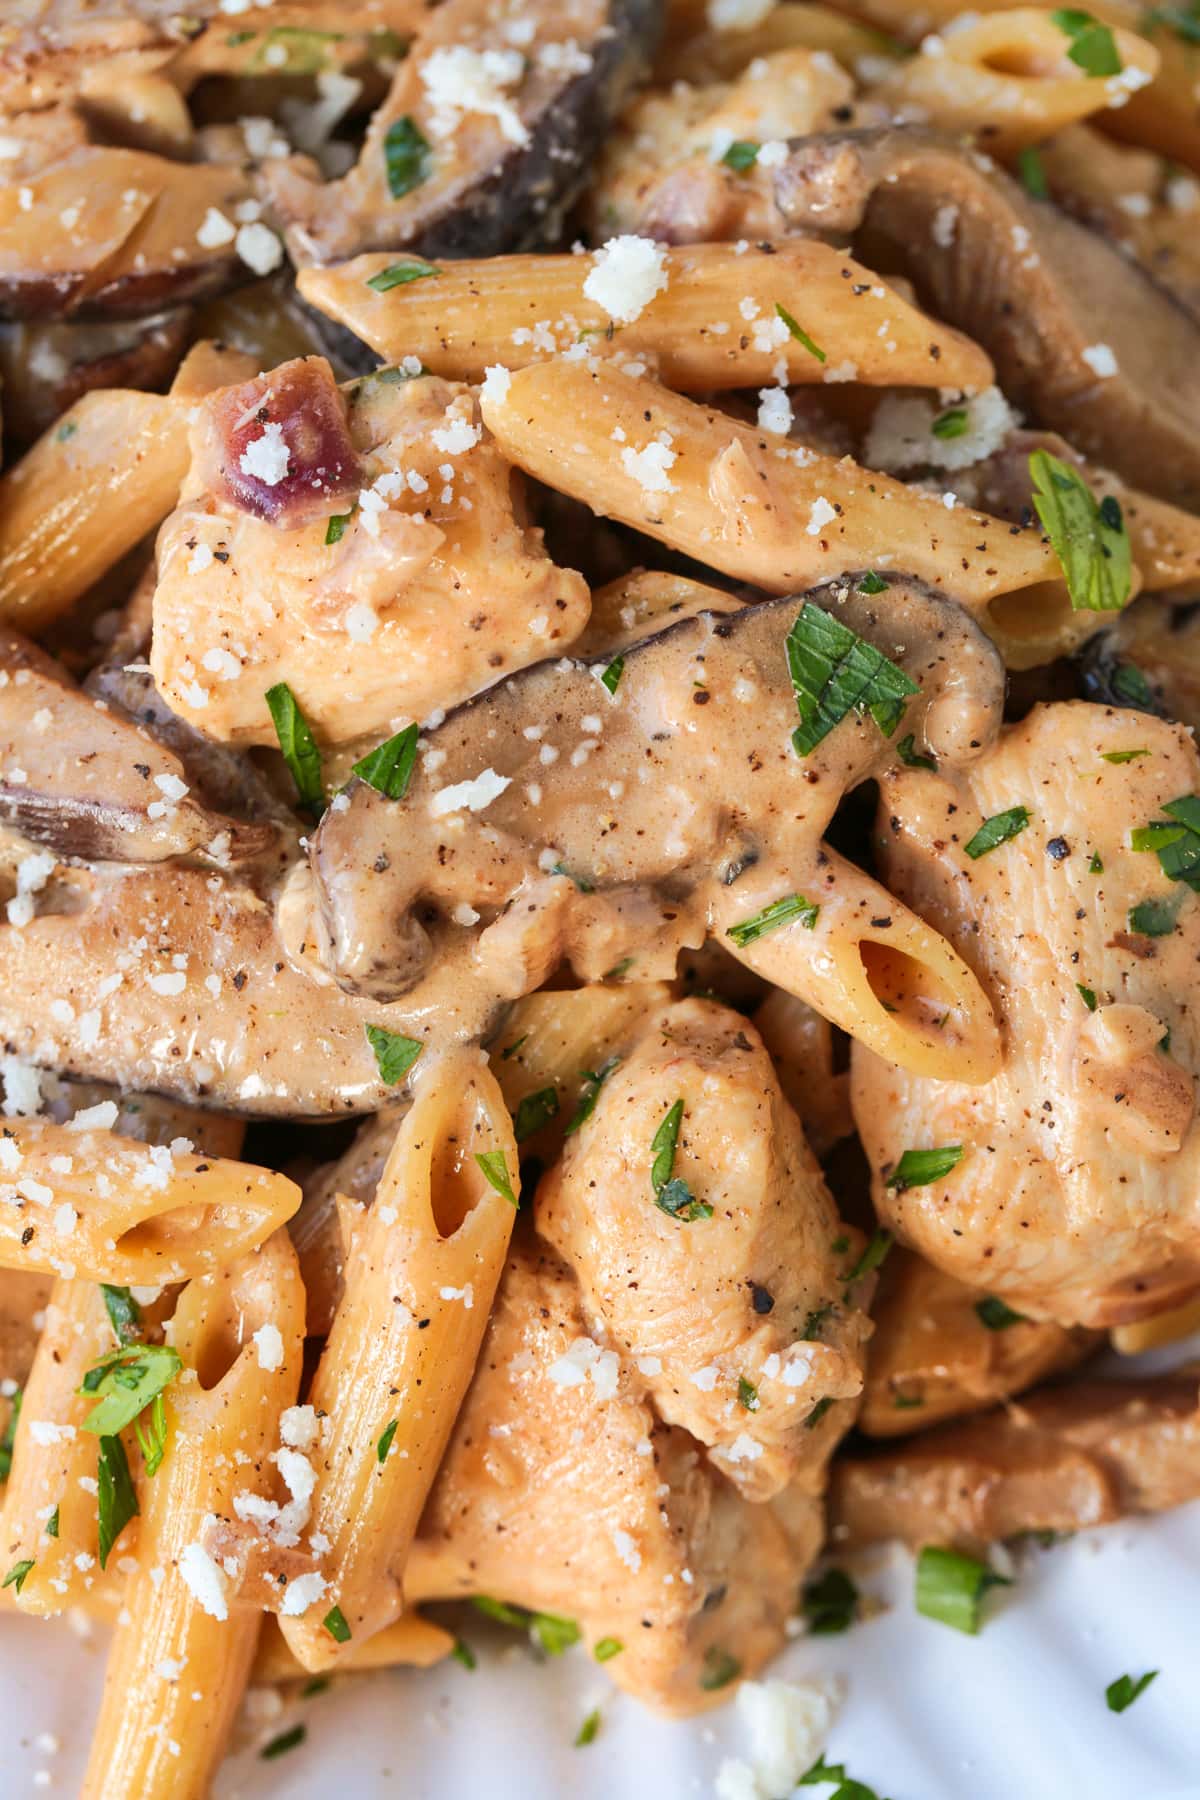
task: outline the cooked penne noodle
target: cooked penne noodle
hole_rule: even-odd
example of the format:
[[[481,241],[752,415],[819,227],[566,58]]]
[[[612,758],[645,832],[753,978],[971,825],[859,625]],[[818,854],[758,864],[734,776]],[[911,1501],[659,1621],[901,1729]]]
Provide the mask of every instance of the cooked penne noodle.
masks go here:
[[[118,1574],[117,1565],[136,1547],[140,1522],[135,1518],[124,1528],[103,1572],[98,1563],[97,1437],[82,1429],[95,1401],[78,1391],[87,1371],[114,1348],[115,1336],[100,1288],[89,1280],[58,1280],[46,1305],[46,1320],[23,1396],[0,1523],[0,1559],[4,1575],[26,1560],[32,1564],[24,1580],[6,1590],[21,1611],[50,1616],[87,1600],[97,1589],[112,1585]]]
[[[279,1231],[261,1249],[187,1285],[177,1307],[171,1336],[186,1368],[165,1393],[169,1443],[158,1474],[142,1484],[138,1566],[129,1576],[108,1660],[103,1698],[82,1793],[86,1800],[137,1794],[140,1800],[203,1800],[220,1758],[255,1654],[261,1615],[227,1596],[227,1578],[202,1545],[207,1518],[234,1511],[234,1492],[245,1483],[244,1470],[265,1461],[277,1441],[280,1413],[294,1403],[300,1379],[305,1303],[294,1252],[285,1232]],[[271,1333],[271,1355],[254,1334]]]
[[[362,1643],[351,1644],[339,1664],[339,1670],[354,1672],[401,1666],[429,1668],[444,1660],[454,1648],[455,1638],[442,1627],[414,1612],[409,1612]],[[275,1619],[269,1616],[264,1620],[251,1675],[252,1682],[260,1684],[280,1684],[308,1680],[309,1672],[293,1655]]]
[[[239,353],[198,348],[181,368],[174,393],[164,396],[128,390],[100,390],[84,395],[0,479],[0,617],[33,634],[69,610],[77,599],[166,517],[176,503],[189,460],[188,438],[189,408],[181,402],[203,390],[204,370],[209,386],[225,385],[250,372]]]
[[[761,21],[747,28],[733,30],[706,28],[702,18],[687,32],[669,33],[656,65],[656,76],[665,82],[681,81],[702,83],[735,77],[755,59],[781,50],[800,47],[828,53],[852,74],[859,74],[865,58],[870,69],[882,58],[895,59],[902,53],[895,40],[828,7],[803,0],[784,0],[770,9]]]
[[[477,1358],[515,1218],[513,1201],[493,1184],[477,1157],[500,1158],[492,1173],[515,1197],[520,1190],[516,1146],[502,1093],[477,1052],[452,1052],[424,1071],[414,1104],[401,1126],[372,1204],[348,1254],[344,1294],[310,1390],[309,1403],[329,1420],[329,1434],[320,1447],[312,1526],[332,1545],[321,1566],[328,1580],[327,1600],[339,1608],[348,1630],[335,1639],[315,1610],[280,1621],[290,1649],[307,1670],[339,1664],[347,1651],[393,1623],[403,1612],[402,1567]]]
[[[936,324],[874,274],[836,248],[797,237],[774,245],[705,244],[662,253],[662,288],[629,323],[617,323],[586,291],[597,260],[584,255],[503,257],[441,264],[435,278],[409,281],[378,292],[369,284],[397,259],[375,253],[334,268],[309,267],[297,277],[305,299],[355,332],[391,363],[413,353],[434,373],[478,382],[492,364],[514,369],[584,345],[650,358],[665,384],[686,391],[850,381],[871,385],[975,389],[989,386],[994,372],[986,353],[960,333]],[[779,309],[797,319],[810,344],[791,332]]]
[[[559,359],[513,373],[505,395],[482,395],[483,419],[508,456],[528,472],[585,501],[599,514],[615,517],[725,572],[780,594],[852,568],[889,567],[910,571],[977,612],[996,595],[1059,579],[1060,569],[1048,541],[969,510],[945,507],[941,500],[844,460],[835,462],[609,365]]]
[[[572,655],[587,657],[613,655],[650,634],[702,611],[733,612],[746,603],[724,591],[688,577],[650,570],[637,570],[592,592],[592,610],[585,631],[572,643]]]
[[[1113,1349],[1120,1355],[1135,1355],[1173,1343],[1190,1336],[1200,1329],[1200,1297],[1170,1310],[1133,1323],[1115,1326],[1110,1330],[1109,1337]]]
[[[800,1117],[812,1149],[819,1156],[854,1131],[850,1108],[848,1070],[837,1068],[835,1032],[829,1021],[809,1004],[781,989],[773,989],[753,1013],[754,1024],[773,1060],[783,1092]]]
[[[220,1268],[263,1243],[300,1205],[300,1190],[286,1177],[254,1166],[184,1152],[185,1139],[175,1139],[175,1147],[147,1146],[104,1130],[32,1120],[12,1120],[0,1140],[0,1261],[6,1267],[120,1284],[161,1285]]]
[[[898,111],[948,130],[982,133],[989,149],[1005,155],[1092,115],[1125,104],[1134,88],[1147,85],[1159,71],[1159,54],[1146,40],[1119,29],[1114,36],[1122,72],[1107,78],[1094,78],[1068,58],[1071,40],[1045,11],[1030,6],[967,17],[924,41],[919,53],[897,65],[870,91]]]

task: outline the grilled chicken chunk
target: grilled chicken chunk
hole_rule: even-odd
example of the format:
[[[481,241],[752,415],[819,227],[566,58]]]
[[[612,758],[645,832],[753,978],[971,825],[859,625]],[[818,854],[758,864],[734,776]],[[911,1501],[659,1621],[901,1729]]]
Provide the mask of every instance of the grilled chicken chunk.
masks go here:
[[[1075,702],[1037,707],[967,773],[895,768],[883,779],[877,839],[890,888],[948,935],[979,974],[997,1006],[1004,1042],[1003,1067],[986,1088],[907,1074],[855,1046],[852,1093],[856,1121],[873,1171],[876,1206],[902,1239],[958,1280],[1008,1300],[1016,1310],[1067,1326],[1122,1324],[1164,1310],[1200,1289],[1200,1137],[1194,1115],[1200,1036],[1190,999],[1200,942],[1200,903],[1186,879],[1200,837],[1163,808],[1200,809],[1200,763],[1188,730],[1144,714]],[[961,1161],[939,1178],[908,1187],[892,1181],[904,1150],[961,1145]],[[1162,820],[1163,853],[1131,847],[1131,833]],[[975,836],[989,818],[995,848]]]
[[[846,1283],[864,1241],[844,1226],[756,1031],[737,1014],[710,1001],[690,1000],[669,1006],[648,1021],[629,1057],[606,1079],[594,1109],[538,1187],[537,1228],[562,1254],[579,1280],[584,1310],[642,1373],[659,1415],[708,1447],[712,1462],[750,1499],[765,1501],[793,1483],[805,1492],[819,1491],[832,1442],[852,1423],[862,1382],[869,1286]],[[664,1131],[678,1148],[660,1151]]]
[[[819,1502],[798,1488],[769,1505],[751,1506],[710,1466],[687,1432],[657,1421],[636,1366],[591,1339],[575,1283],[553,1252],[533,1241],[514,1245],[474,1377],[403,1577],[408,1600],[484,1593],[515,1604],[577,1618],[590,1648],[610,1636],[624,1647],[605,1667],[619,1685],[662,1711],[684,1714],[721,1701],[737,1671],[752,1675],[781,1646],[802,1576],[818,1550],[822,1526]]]

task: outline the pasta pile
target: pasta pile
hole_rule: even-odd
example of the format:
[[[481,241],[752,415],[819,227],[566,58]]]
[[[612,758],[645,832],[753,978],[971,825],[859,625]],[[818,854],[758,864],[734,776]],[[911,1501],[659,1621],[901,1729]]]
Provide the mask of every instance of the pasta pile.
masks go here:
[[[839,1557],[889,1537],[916,1550],[918,1610],[974,1632],[999,1543],[1159,1510],[1200,1495],[1196,1371],[1072,1374],[1095,1355],[1176,1343],[1199,1325],[1200,652],[1200,155],[1191,10],[779,0],[353,0],[205,0],[183,19],[143,0],[36,0],[0,28],[0,346],[6,458],[0,478],[0,1606],[42,1618],[78,1612],[112,1629],[84,1795],[203,1796],[230,1744],[246,1687],[473,1654],[461,1601],[555,1654],[580,1642],[618,1686],[668,1714],[695,1713],[764,1671],[804,1614],[814,1632],[846,1628],[859,1597]],[[766,1793],[763,1771],[731,1766],[723,1800]],[[260,1746],[271,1757],[302,1742],[300,1723]],[[821,1750],[799,1737],[789,1787]]]

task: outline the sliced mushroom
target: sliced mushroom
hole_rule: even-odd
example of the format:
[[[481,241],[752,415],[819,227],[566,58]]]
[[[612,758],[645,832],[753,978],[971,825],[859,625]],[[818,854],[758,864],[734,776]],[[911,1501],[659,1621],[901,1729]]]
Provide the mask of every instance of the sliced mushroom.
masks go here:
[[[895,1537],[917,1549],[934,1543],[977,1554],[991,1544],[1027,1533],[1069,1533],[1132,1515],[1162,1511],[1200,1496],[1200,1417],[1196,1373],[1182,1372],[1150,1380],[1073,1382],[1042,1390],[1007,1408],[967,1422],[946,1425],[887,1451],[844,1459],[834,1464],[830,1495],[831,1534],[834,1545],[847,1548]]]
[[[964,613],[914,582],[896,579],[876,602],[846,587],[763,603],[729,615],[700,614],[632,646],[618,662],[540,664],[468,702],[431,733],[404,800],[393,801],[361,781],[325,817],[310,851],[330,970],[346,990],[398,1000],[417,1018],[437,1018],[435,992],[454,993],[451,1018],[464,1022],[539,986],[564,956],[581,979],[671,977],[679,950],[719,934],[749,966],[895,1057],[987,1080],[997,1055],[991,1020],[971,975],[916,918],[820,842],[841,796],[892,755],[872,720],[851,713],[803,759],[790,746],[797,719],[785,642],[804,606],[813,603],[897,661],[925,690],[907,719],[942,757],[969,762],[995,734],[1002,679],[994,650]],[[802,895],[821,911],[743,944],[737,927],[784,897]],[[729,770],[744,771],[733,798]]]
[[[1071,701],[1038,706],[1001,736],[969,771],[894,767],[882,779],[875,841],[887,885],[954,941],[994,997],[1005,1041],[1004,1065],[985,1090],[958,1079],[914,1076],[854,1045],[851,1095],[880,1216],[901,1238],[947,1273],[1037,1319],[1101,1328],[1151,1316],[1200,1293],[1200,1126],[1195,1115],[1200,1039],[1189,1002],[1200,945],[1200,902],[1170,857],[1134,847],[1136,829],[1172,819],[1163,809],[1200,792],[1200,762],[1189,731],[1142,712]],[[962,1154],[924,1182],[896,1178],[904,1151],[953,1146]],[[1186,858],[1191,836],[1179,827]]]
[[[15,633],[0,627],[0,819],[59,856],[126,863],[191,858],[220,867],[263,855],[275,844],[276,832],[268,823],[253,824],[213,811],[191,792],[180,760],[152,736],[78,688],[61,665]]]
[[[978,339],[995,362],[1001,387],[1011,400],[1127,480],[1184,506],[1200,504],[1200,331],[1191,317],[1111,244],[1046,203],[1035,200],[986,158],[914,129],[821,136],[796,145],[776,176],[776,198],[792,229],[849,229],[868,264],[909,274],[935,313]]]
[[[0,369],[5,393],[5,432],[9,439],[22,448],[51,428],[77,399],[94,389],[118,387],[160,391],[167,386],[183,353],[190,328],[190,309],[181,308],[146,319],[90,323],[26,323],[0,328]]]
[[[1053,1374],[1073,1367],[1102,1342],[1092,1333],[1023,1318],[990,1296],[969,1288],[909,1252],[895,1248],[887,1260],[871,1310],[874,1327],[859,1425],[871,1437],[893,1437],[923,1430],[961,1414],[979,1412]]]
[[[567,209],[586,180],[608,126],[655,47],[662,20],[662,0],[530,0],[517,20],[501,19],[481,0],[449,0],[437,8],[396,75],[390,94],[371,121],[358,165],[343,180],[321,185],[313,164],[300,159],[264,168],[262,181],[278,216],[286,222],[289,247],[297,265],[343,258],[363,250],[408,247],[430,256],[489,255],[551,243],[559,236]]]

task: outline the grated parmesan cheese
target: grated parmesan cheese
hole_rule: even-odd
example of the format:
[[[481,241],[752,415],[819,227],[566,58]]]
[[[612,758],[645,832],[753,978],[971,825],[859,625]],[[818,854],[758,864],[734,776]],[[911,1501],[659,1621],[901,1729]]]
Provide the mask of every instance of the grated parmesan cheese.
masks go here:
[[[270,486],[276,486],[287,474],[291,455],[283,436],[282,427],[277,423],[268,423],[264,428],[262,435],[248,444],[239,461],[242,472]]]
[[[627,234],[610,239],[594,255],[593,267],[583,283],[583,293],[618,323],[630,323],[637,319],[650,301],[668,286],[665,249],[648,238]]]
[[[474,778],[442,789],[433,795],[429,803],[431,816],[438,817],[460,810],[481,811],[489,805],[510,785],[510,778],[499,775],[489,767]]]
[[[450,137],[466,113],[474,113],[494,117],[505,140],[522,147],[529,142],[529,134],[509,94],[524,80],[525,60],[517,49],[480,51],[461,44],[435,50],[421,65],[420,75],[430,107],[430,129],[435,137]]]
[[[214,1560],[199,1542],[192,1542],[185,1547],[179,1556],[177,1566],[181,1577],[204,1612],[220,1621],[226,1621],[229,1616],[226,1594],[227,1590],[226,1578]]]

